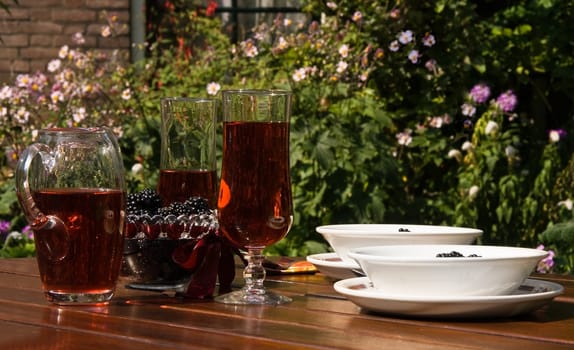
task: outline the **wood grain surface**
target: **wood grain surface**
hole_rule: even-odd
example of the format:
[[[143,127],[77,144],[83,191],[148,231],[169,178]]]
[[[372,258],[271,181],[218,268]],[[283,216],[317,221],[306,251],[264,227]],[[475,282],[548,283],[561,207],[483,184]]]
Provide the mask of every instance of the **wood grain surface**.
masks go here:
[[[138,349],[362,349],[558,349],[574,349],[574,276],[538,275],[532,277],[561,283],[565,288],[565,293],[555,299],[548,305],[530,314],[511,318],[450,320],[406,318],[373,313],[363,310],[334,291],[332,285],[334,281],[319,273],[269,276],[266,284],[269,288],[293,298],[293,303],[279,306],[232,306],[217,303],[211,300],[184,300],[167,293],[139,291],[124,288],[125,281],[120,280],[116,295],[109,305],[101,307],[79,306],[60,307],[48,303],[43,295],[35,259],[0,259],[0,349]]]

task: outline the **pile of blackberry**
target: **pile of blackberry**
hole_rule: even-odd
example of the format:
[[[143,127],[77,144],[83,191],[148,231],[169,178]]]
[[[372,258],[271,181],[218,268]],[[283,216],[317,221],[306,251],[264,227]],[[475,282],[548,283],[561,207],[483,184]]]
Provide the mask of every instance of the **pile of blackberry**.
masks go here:
[[[191,197],[184,202],[172,202],[169,206],[160,208],[157,213],[162,216],[175,215],[175,216],[188,215],[195,215],[206,214],[210,213],[210,209],[208,205],[208,202],[204,197],[195,196]]]
[[[127,201],[127,214],[140,216],[145,215],[153,216],[158,215],[163,216],[174,215],[178,217],[182,215],[193,215],[206,214],[210,213],[210,210],[207,199],[197,196],[191,197],[184,202],[174,202],[163,208],[160,196],[155,190],[147,188],[139,192],[128,194]]]
[[[168,238],[176,240],[181,238],[198,237],[202,234],[212,232],[217,225],[217,220],[215,214],[210,210],[207,199],[198,196],[194,196],[189,198],[183,202],[174,202],[167,206],[162,207],[162,201],[159,195],[155,190],[149,189],[145,189],[142,191],[128,194],[127,203],[126,237],[130,239],[135,237],[137,239],[142,238],[142,234],[148,239],[153,240],[160,238]]]

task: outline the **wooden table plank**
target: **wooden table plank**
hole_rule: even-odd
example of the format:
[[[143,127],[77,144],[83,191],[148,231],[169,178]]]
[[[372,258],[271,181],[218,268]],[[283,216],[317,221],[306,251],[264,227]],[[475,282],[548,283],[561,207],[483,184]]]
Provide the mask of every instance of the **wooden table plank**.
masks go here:
[[[106,308],[95,308],[91,309],[72,307],[60,308],[47,305],[30,305],[0,302],[0,317],[14,323],[41,326],[49,329],[56,328],[74,333],[88,333],[92,336],[96,332],[107,337],[136,339],[140,342],[144,341],[156,343],[160,346],[169,345],[174,338],[180,343],[208,346],[217,338],[218,347],[228,345],[224,340],[231,337],[230,344],[240,344],[246,341],[252,342],[259,341],[268,348],[273,344],[283,348],[290,348],[289,344],[297,342],[293,339],[301,339],[305,343],[296,345],[320,348],[325,345],[331,348],[367,348],[382,341],[392,348],[400,346],[411,349],[422,348],[461,348],[476,349],[504,345],[504,349],[533,349],[542,345],[515,340],[509,341],[507,337],[473,336],[467,343],[462,345],[456,340],[450,344],[456,331],[446,328],[438,328],[431,332],[420,333],[421,326],[407,322],[394,322],[385,325],[384,332],[375,324],[382,322],[368,317],[341,318],[336,324],[331,322],[332,314],[321,322],[315,322],[323,316],[318,312],[310,317],[304,313],[293,312],[287,317],[295,316],[300,317],[299,321],[277,316],[292,308],[288,306],[274,307],[240,307],[246,310],[220,310],[222,305],[212,303],[174,304],[168,299],[166,304],[160,300],[150,301],[146,304],[141,304],[135,309],[133,304],[113,304]],[[126,323],[127,319],[137,321]],[[546,348],[565,348],[550,346]],[[198,305],[204,308],[193,307]]]
[[[268,281],[270,287],[294,298],[293,303],[279,306],[231,306],[208,301],[184,300],[157,293],[125,289],[121,281],[113,303],[105,307],[59,307],[46,302],[41,291],[35,261],[31,259],[0,260],[0,349],[50,348],[59,344],[65,348],[69,345],[88,344],[85,348],[136,348],[140,349],[203,348],[321,349],[325,348],[362,349],[377,347],[414,349],[541,349],[574,349],[574,279],[569,276],[559,278],[567,288],[567,292],[545,308],[529,315],[507,319],[477,320],[432,320],[399,318],[365,312],[333,291],[332,282],[320,274],[312,275],[273,276]]]

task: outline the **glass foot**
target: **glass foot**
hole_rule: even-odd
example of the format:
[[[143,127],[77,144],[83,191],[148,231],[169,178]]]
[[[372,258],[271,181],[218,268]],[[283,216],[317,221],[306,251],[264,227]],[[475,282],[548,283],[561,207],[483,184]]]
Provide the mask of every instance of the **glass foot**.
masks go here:
[[[266,291],[262,294],[258,293],[249,293],[244,289],[236,291],[221,295],[215,298],[215,301],[226,304],[243,305],[277,305],[289,303],[293,300],[291,298],[281,295]]]
[[[60,305],[104,305],[109,303],[112,298],[114,294],[114,290],[108,290],[94,293],[86,292],[85,293],[79,292],[72,292],[68,293],[57,291],[48,290],[44,293],[48,301],[55,304]]]

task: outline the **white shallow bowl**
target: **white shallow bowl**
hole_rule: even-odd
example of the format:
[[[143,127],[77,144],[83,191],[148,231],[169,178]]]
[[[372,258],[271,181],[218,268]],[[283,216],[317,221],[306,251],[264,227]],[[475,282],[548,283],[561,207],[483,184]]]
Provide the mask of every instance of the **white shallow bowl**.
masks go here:
[[[350,249],[378,245],[424,244],[470,244],[483,234],[483,230],[472,228],[448,226],[395,224],[342,224],[338,225],[329,225],[316,227],[316,231],[321,234],[342,260],[354,264],[354,260],[348,257],[347,254]]]
[[[538,262],[549,254],[544,250],[526,248],[495,246],[461,245],[396,245],[394,246],[379,246],[356,248],[348,252],[349,256],[357,261],[376,289],[388,295],[419,296],[493,296],[507,294],[518,288],[533,271]],[[437,257],[437,254],[453,252],[461,253],[465,257]],[[468,257],[473,254],[478,256]]]

